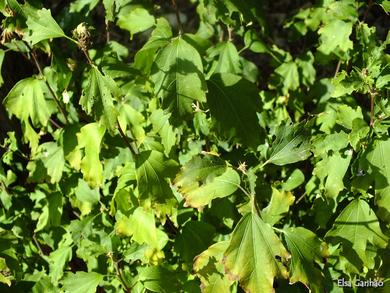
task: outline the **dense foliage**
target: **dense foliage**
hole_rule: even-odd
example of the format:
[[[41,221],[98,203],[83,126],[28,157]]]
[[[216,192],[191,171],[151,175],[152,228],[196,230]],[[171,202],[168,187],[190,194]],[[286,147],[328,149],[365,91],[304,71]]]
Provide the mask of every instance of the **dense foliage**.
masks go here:
[[[70,1],[0,0],[2,23],[0,58],[2,66],[2,95],[0,148],[0,292],[253,292],[342,292],[371,290],[346,285],[357,280],[372,280],[382,285],[377,292],[390,292],[390,256],[388,246],[390,234],[390,86],[389,23],[390,1],[324,0],[320,1],[214,0],[153,1],[149,0],[78,0]]]

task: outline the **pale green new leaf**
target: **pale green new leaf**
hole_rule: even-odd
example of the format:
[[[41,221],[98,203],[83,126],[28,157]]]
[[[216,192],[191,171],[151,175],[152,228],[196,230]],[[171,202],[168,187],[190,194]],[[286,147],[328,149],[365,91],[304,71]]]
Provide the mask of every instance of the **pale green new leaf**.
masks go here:
[[[148,198],[156,200],[162,200],[171,197],[172,192],[166,180],[166,178],[172,177],[176,172],[178,165],[174,160],[168,159],[160,152],[152,150],[153,151],[145,151],[140,153],[136,161],[136,173],[138,188],[141,198]]]
[[[284,237],[291,255],[290,272],[291,272],[290,283],[301,282],[313,292],[315,293],[319,293],[323,292],[325,279],[323,274],[314,264],[314,262],[322,263],[327,253],[325,244],[312,232],[302,227],[292,227],[284,229]]]
[[[114,99],[120,95],[120,90],[115,83],[113,79],[108,76],[102,74],[97,67],[93,65],[87,75],[87,82],[84,87],[79,103],[87,114],[93,114],[98,119],[102,119],[109,130],[115,130],[117,118],[117,113],[114,107]]]
[[[269,224],[266,224],[257,214],[251,213],[247,213],[240,221],[234,230],[228,247],[224,255],[223,261],[229,278],[233,280],[238,280],[241,287],[247,292],[254,293],[261,292],[265,293],[274,292],[273,284],[275,276],[287,277],[288,274],[286,268],[275,258],[280,256],[283,260],[288,258],[289,255],[282,243]]]
[[[101,185],[103,181],[103,169],[100,160],[99,156],[100,152],[101,142],[105,133],[105,127],[101,126],[97,123],[91,123],[82,127],[77,135],[78,145],[79,148],[84,149],[84,156],[81,161],[81,170],[83,174],[84,180],[93,188]]]
[[[232,281],[228,280],[224,273],[224,267],[222,263],[223,255],[227,248],[229,243],[228,241],[222,241],[214,244],[209,247],[194,259],[194,263],[193,268],[196,274],[199,278],[201,282],[202,286],[202,292],[207,293],[226,292],[230,292],[230,288]]]
[[[5,106],[9,112],[29,125],[28,118],[30,118],[34,126],[43,125],[41,126],[46,126],[50,117],[55,111],[55,107],[52,100],[46,99],[46,86],[43,80],[33,77],[29,77],[18,82],[10,91],[4,100]]]
[[[124,8],[125,12],[121,10],[119,14],[117,23],[120,28],[129,31],[132,39],[134,34],[144,31],[150,28],[155,24],[155,20],[154,16],[150,14],[147,10],[141,7],[138,7],[130,9]]]
[[[378,219],[374,212],[370,207],[367,202],[361,199],[356,199],[349,203],[336,219],[331,230],[330,229],[324,237],[328,239],[333,243],[338,243],[342,242],[343,249],[346,251],[351,249],[355,251],[357,255],[367,267],[372,267],[374,260],[367,256],[367,248],[368,244],[378,248],[385,248],[388,243],[388,237],[382,233]]]
[[[96,287],[103,281],[104,275],[94,272],[87,272],[79,271],[74,274],[69,272],[64,279],[62,283],[63,283],[63,287],[66,293],[96,293]]]
[[[225,162],[217,157],[211,156],[207,156],[203,158],[199,157],[195,157],[183,166],[182,170],[176,177],[174,182],[180,192],[186,201],[185,205],[197,208],[201,208],[210,203],[214,198],[225,197],[233,193],[238,187],[240,183],[240,178],[237,172],[227,166]]]
[[[289,210],[289,208],[294,202],[295,198],[291,192],[285,191],[280,191],[275,188],[272,188],[272,195],[271,200],[267,206],[261,212],[262,219],[266,222],[273,226],[283,218]]]
[[[260,141],[262,133],[256,113],[260,110],[260,100],[256,85],[236,75],[227,73],[221,74],[214,74],[208,82],[209,91],[207,100],[212,116],[217,122],[220,132],[225,136],[229,138],[235,139],[239,142],[253,147],[257,146]]]
[[[77,1],[73,1],[70,6],[70,12],[81,12],[84,8],[84,7],[88,6],[88,11],[92,11],[96,6],[99,2],[99,0],[75,0]]]
[[[203,74],[203,67],[201,58],[197,50],[180,37],[171,40],[171,42],[159,52],[152,67],[152,73],[151,78],[155,85],[155,94],[163,100],[163,106],[173,112],[174,116],[184,116],[193,112],[192,103],[195,101],[206,102],[205,98],[206,86]]]
[[[270,153],[267,160],[264,164],[272,163],[279,166],[293,163],[307,159],[310,155],[310,146],[309,139],[310,139],[308,131],[307,126],[302,123],[293,125],[289,124],[280,126],[276,132],[276,139],[271,145]]]
[[[67,37],[61,28],[54,19],[51,14],[50,10],[44,8],[37,11],[35,15],[31,14],[29,15],[26,23],[28,28],[31,32],[30,34],[25,36],[26,41],[30,42],[33,45],[40,42],[44,40],[63,37]]]

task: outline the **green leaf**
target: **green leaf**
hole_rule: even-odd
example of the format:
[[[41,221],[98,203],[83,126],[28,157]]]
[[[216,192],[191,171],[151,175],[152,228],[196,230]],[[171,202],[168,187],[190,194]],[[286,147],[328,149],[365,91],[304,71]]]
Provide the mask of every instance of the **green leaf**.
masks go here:
[[[208,82],[209,91],[207,100],[212,116],[217,122],[220,132],[227,137],[237,139],[238,142],[254,147],[258,145],[262,135],[262,131],[260,127],[256,113],[260,110],[260,100],[256,86],[248,81],[236,75],[226,73],[213,75]]]
[[[162,249],[168,241],[167,235],[162,231],[156,228],[154,213],[150,210],[146,210],[142,207],[138,207],[133,213],[130,217],[123,216],[119,216],[115,226],[115,230],[119,235],[126,236],[132,236],[133,240],[140,244],[145,243],[156,249]]]
[[[171,159],[166,159],[162,153],[153,150],[151,151],[145,151],[139,154],[136,163],[136,169],[138,188],[141,198],[149,198],[155,200],[162,200],[171,197],[172,192],[165,178],[170,178],[175,174],[178,167],[177,163]]]
[[[111,130],[115,129],[118,114],[113,103],[114,99],[120,95],[120,90],[112,79],[108,76],[102,74],[96,66],[93,65],[87,74],[87,81],[82,93],[79,103],[87,114],[93,114],[96,119],[102,119],[107,128]]]
[[[169,44],[158,53],[153,65],[151,78],[155,85],[155,94],[163,100],[163,106],[173,112],[173,115],[181,117],[193,112],[191,104],[195,101],[206,102],[205,96],[206,86],[203,74],[203,67],[201,58],[197,50],[180,37],[171,40]]]
[[[130,105],[126,104],[122,104],[118,111],[119,112],[118,121],[120,126],[125,134],[127,129],[130,129],[132,134],[136,140],[139,145],[144,141],[145,137],[145,132],[143,126],[145,121],[145,117],[141,113],[136,110]]]
[[[318,48],[319,51],[326,55],[328,55],[337,49],[341,50],[343,52],[347,52],[348,50],[353,48],[353,43],[349,38],[350,34],[351,36],[353,23],[351,22],[346,22],[338,19],[334,19],[318,30],[320,37],[320,45]]]
[[[4,102],[8,112],[14,115],[21,120],[27,123],[29,123],[28,119],[30,118],[34,126],[43,125],[41,126],[46,126],[50,117],[55,111],[54,101],[50,99],[47,99],[46,90],[46,84],[40,79],[34,77],[30,77],[20,81],[13,87],[5,98]]]
[[[282,186],[281,186],[284,191],[290,191],[296,188],[302,184],[303,182],[304,184],[305,178],[304,173],[299,169],[295,169],[290,175],[286,181],[284,182],[283,182]]]
[[[174,182],[179,191],[186,200],[185,205],[197,208],[199,209],[208,204],[215,198],[225,197],[233,193],[238,187],[240,183],[240,178],[237,172],[227,166],[223,160],[213,156],[207,156],[203,158],[197,156],[195,157],[185,164],[180,172],[176,177]]]
[[[78,148],[84,149],[84,156],[81,161],[81,170],[83,174],[84,180],[93,188],[101,185],[103,181],[103,170],[102,165],[99,158],[100,148],[101,142],[105,133],[105,128],[97,123],[89,123],[81,128],[79,133],[77,135],[78,144]]]
[[[274,292],[273,285],[275,276],[287,277],[288,274],[286,269],[275,257],[280,257],[283,259],[288,259],[289,255],[280,240],[269,225],[263,222],[257,214],[249,213],[242,218],[234,230],[228,247],[224,255],[223,261],[229,278],[233,280],[238,280],[242,288],[247,292]]]
[[[80,210],[82,215],[86,215],[90,213],[92,210],[93,205],[94,205],[99,202],[100,197],[99,190],[96,186],[94,189],[91,189],[85,181],[79,178],[78,183],[78,184],[75,190],[75,193],[76,197],[81,203],[79,207]]]
[[[164,18],[158,18],[156,22],[156,26],[151,35],[149,39],[146,43],[136,54],[134,60],[134,67],[148,74],[150,73],[150,70],[154,60],[157,50],[168,45],[172,37],[172,33],[170,25],[168,21]]]
[[[213,47],[208,50],[209,56],[211,59],[218,55],[218,60],[214,64],[212,69],[208,74],[208,77],[215,73],[225,73],[240,74],[242,70],[240,62],[240,57],[236,48],[232,42],[223,42],[225,43],[220,43],[215,47]]]
[[[279,127],[276,132],[276,137],[275,141],[271,145],[270,152],[267,160],[264,164],[272,163],[280,166],[293,163],[307,159],[310,155],[310,145],[309,140],[308,125],[304,125],[303,123],[293,125],[291,124],[286,124]]]
[[[171,115],[166,113],[161,109],[156,109],[158,110],[153,111],[150,117],[149,118],[152,124],[154,132],[159,134],[161,138],[161,141],[164,147],[165,153],[168,156],[172,148],[176,143],[177,139],[177,130],[175,131],[169,121],[169,119]]]
[[[77,1],[73,1],[70,6],[70,12],[80,12],[85,8],[83,7],[89,6],[88,9],[88,11],[92,11],[96,6],[99,2],[99,0],[75,0]]]
[[[130,32],[130,38],[132,39],[133,35],[137,33],[142,32],[150,28],[155,24],[155,20],[154,16],[150,14],[147,10],[141,7],[132,8],[128,9],[126,7],[119,12],[117,24],[122,29],[124,29]]]
[[[221,292],[230,292],[231,281],[227,279],[224,273],[224,267],[222,263],[223,255],[227,248],[229,243],[228,241],[222,241],[214,244],[209,247],[199,255],[195,258],[193,268],[196,274],[201,281],[202,292],[206,293]]]
[[[289,210],[289,208],[294,202],[295,198],[291,192],[284,191],[280,191],[275,188],[272,188],[272,196],[268,206],[264,208],[261,212],[261,216],[264,221],[268,223],[272,226],[281,220]]]
[[[63,148],[59,147],[56,142],[48,142],[40,145],[38,149],[39,154],[38,156],[42,161],[47,170],[48,175],[51,177],[50,183],[55,183],[60,182],[65,166],[65,162]]]
[[[96,287],[103,281],[104,275],[98,273],[92,272],[85,272],[79,271],[74,274],[69,272],[63,280],[63,287],[66,293],[96,293]]]
[[[283,63],[278,67],[275,69],[275,73],[277,73],[282,79],[283,84],[282,89],[283,94],[287,94],[289,90],[296,90],[299,86],[299,80],[298,67],[296,63],[292,61],[284,63]]]
[[[320,180],[322,185],[325,190],[325,195],[331,198],[335,199],[340,192],[344,189],[344,184],[343,179],[349,167],[352,156],[352,150],[347,150],[342,154],[335,152],[317,163],[312,173],[317,176]]]
[[[379,216],[389,222],[390,222],[390,169],[389,165],[390,159],[390,137],[386,137],[380,140],[376,139],[370,146],[360,162],[359,167],[366,175],[362,177],[359,177],[355,180],[360,181],[367,182],[365,189],[366,191],[373,181],[374,182],[376,203],[379,208]]]
[[[161,266],[153,266],[149,267],[138,267],[139,278],[139,282],[148,290],[152,292],[164,293],[179,292],[181,287],[178,281],[178,276],[174,272],[167,269]]]
[[[345,207],[335,221],[332,228],[326,233],[325,238],[334,243],[342,243],[343,251],[347,252],[352,249],[367,267],[372,268],[374,264],[374,259],[367,256],[367,250],[371,245],[378,248],[386,248],[388,241],[388,237],[382,233],[378,219],[375,214],[366,201],[359,199],[355,199]]]
[[[284,230],[284,237],[291,255],[290,272],[291,272],[290,283],[301,282],[310,290],[315,293],[323,292],[323,289],[325,285],[325,279],[323,273],[314,265],[314,261],[320,264],[323,262],[323,258],[327,255],[326,245],[312,232],[302,227],[291,227]]]
[[[29,30],[30,34],[25,36],[26,41],[27,41],[34,45],[44,40],[63,37],[67,37],[61,28],[54,19],[51,14],[49,10],[44,8],[37,11],[36,14],[29,14],[26,23]]]

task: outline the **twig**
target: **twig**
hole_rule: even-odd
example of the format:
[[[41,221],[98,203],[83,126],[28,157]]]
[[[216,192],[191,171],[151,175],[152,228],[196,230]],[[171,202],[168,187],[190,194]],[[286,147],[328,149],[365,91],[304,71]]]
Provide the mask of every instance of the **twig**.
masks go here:
[[[369,3],[367,5],[367,9],[366,9],[364,14],[363,17],[362,21],[365,22],[366,19],[370,10],[373,5],[373,1],[371,0],[369,0]]]
[[[336,77],[339,71],[341,63],[341,60],[339,60],[337,64],[336,69],[334,75],[334,79]]]
[[[135,146],[130,143],[127,137],[124,132],[119,123],[119,121],[117,121],[118,131],[119,129],[120,134],[126,145],[129,149],[133,157],[137,155],[139,153]]]
[[[179,34],[180,36],[183,32],[183,27],[180,16],[179,10],[177,5],[176,0],[171,0],[173,6],[175,10],[175,13],[179,29]]]
[[[59,99],[52,88],[49,83],[45,77],[43,73],[42,68],[37,58],[35,53],[28,43],[26,41],[25,43],[26,45],[29,49],[31,53],[31,55],[38,70],[40,75],[43,79],[48,88],[58,107],[60,111],[64,117],[67,124],[69,123],[69,121],[67,117],[65,109],[62,106]]]
[[[80,47],[86,58],[89,64],[89,65],[93,65],[93,62],[89,56],[87,50],[84,48],[82,48]]]

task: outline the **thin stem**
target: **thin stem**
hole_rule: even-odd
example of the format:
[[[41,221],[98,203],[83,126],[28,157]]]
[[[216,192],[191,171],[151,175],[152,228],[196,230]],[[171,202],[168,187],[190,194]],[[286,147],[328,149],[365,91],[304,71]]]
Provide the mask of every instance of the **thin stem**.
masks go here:
[[[69,121],[67,117],[65,109],[62,106],[59,99],[50,85],[43,73],[42,68],[37,58],[35,53],[28,43],[26,41],[25,43],[26,45],[29,49],[34,62],[38,70],[40,75],[43,79],[50,92],[56,103],[60,111],[64,117],[67,124],[69,123]]]
[[[179,34],[180,36],[183,32],[183,26],[181,21],[180,14],[176,1],[177,0],[171,0],[172,4],[174,8],[177,21],[179,29]]]
[[[374,126],[375,120],[374,106],[375,104],[375,97],[377,93],[373,91],[370,88],[370,127],[372,128]]]

